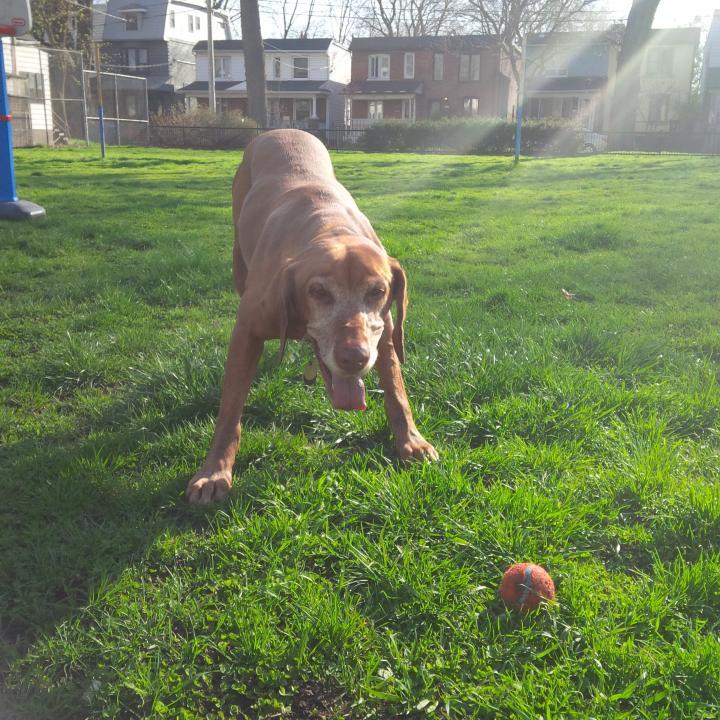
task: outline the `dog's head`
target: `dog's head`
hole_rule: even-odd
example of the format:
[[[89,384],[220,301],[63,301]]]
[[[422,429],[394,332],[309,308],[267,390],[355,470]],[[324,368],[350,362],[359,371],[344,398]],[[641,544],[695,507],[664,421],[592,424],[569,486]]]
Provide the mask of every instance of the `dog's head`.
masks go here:
[[[314,348],[331,402],[336,409],[361,410],[366,408],[363,376],[376,364],[378,345],[386,326],[392,304],[396,303],[396,316],[392,336],[393,345],[400,362],[404,360],[403,326],[407,305],[406,276],[398,261],[388,256],[381,247],[370,241],[360,240],[347,243],[332,243],[322,244],[294,259],[282,270],[280,333],[282,354],[286,337],[294,336],[288,328],[303,327]]]

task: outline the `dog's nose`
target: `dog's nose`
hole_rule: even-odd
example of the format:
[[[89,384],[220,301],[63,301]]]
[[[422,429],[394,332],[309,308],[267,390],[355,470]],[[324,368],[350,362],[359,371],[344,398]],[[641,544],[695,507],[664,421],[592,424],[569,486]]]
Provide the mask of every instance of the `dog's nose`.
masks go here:
[[[337,365],[343,370],[350,373],[357,372],[365,368],[370,358],[370,353],[363,345],[343,345],[335,348],[334,354]]]

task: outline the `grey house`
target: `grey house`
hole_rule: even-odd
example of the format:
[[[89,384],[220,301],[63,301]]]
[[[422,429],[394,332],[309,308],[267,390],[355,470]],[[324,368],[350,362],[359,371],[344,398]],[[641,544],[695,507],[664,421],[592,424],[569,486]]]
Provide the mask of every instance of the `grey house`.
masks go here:
[[[705,46],[703,67],[702,88],[704,107],[708,127],[715,133],[720,132],[720,10],[715,10]]]
[[[526,110],[528,118],[558,118],[573,119],[587,129],[606,133],[612,126],[613,109],[623,102],[623,98],[615,96],[614,90],[622,28],[618,27],[605,32],[569,32],[529,35],[527,39],[527,55]],[[639,133],[670,132],[677,129],[690,96],[694,60],[700,37],[700,28],[677,28],[673,29],[653,29],[644,49],[630,70],[638,75],[637,111],[634,130]]]
[[[207,13],[205,0],[109,0],[105,8],[102,23],[97,23],[94,29],[94,39],[102,44],[103,69],[110,72],[147,77],[149,109],[151,113],[184,104],[184,97],[176,91],[196,79],[194,47],[201,40],[207,38]],[[224,14],[216,11],[214,15],[213,37],[219,41],[230,39],[229,22]]]
[[[609,80],[615,75],[621,36],[619,29],[603,32],[569,32],[529,35],[527,39],[526,65],[527,69],[525,115],[528,119],[555,118],[576,119],[587,129],[601,131],[609,130],[611,103],[607,92]]]

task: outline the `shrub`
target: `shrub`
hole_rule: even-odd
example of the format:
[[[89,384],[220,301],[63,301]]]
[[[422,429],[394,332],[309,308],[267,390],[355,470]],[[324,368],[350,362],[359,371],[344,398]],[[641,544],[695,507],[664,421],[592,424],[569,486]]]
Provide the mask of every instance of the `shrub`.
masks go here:
[[[189,111],[178,108],[170,111],[152,115],[149,122],[150,144],[169,147],[218,148],[243,148],[257,135],[257,122],[235,111],[211,113],[209,109],[202,107]]]
[[[514,152],[515,134],[515,124],[498,118],[448,118],[443,120],[414,122],[386,121],[373,125],[364,133],[363,144],[368,150],[426,151],[430,150],[451,152],[463,154],[509,154]],[[577,152],[583,147],[582,134],[578,129],[566,123],[555,121],[530,121],[523,124],[522,152],[526,154],[540,154],[544,153],[569,154]]]

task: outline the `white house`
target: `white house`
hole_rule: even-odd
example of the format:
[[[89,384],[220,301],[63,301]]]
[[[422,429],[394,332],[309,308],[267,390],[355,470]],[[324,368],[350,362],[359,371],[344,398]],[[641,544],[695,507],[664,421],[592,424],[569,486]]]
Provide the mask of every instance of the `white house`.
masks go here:
[[[315,121],[320,129],[339,127],[344,123],[344,98],[342,91],[350,79],[350,52],[329,38],[289,38],[285,39],[268,39],[264,41],[266,88],[268,108],[268,120],[271,127],[307,127]],[[219,109],[247,112],[247,93],[242,39],[214,42],[216,94]],[[207,42],[203,41],[195,46],[197,80],[180,90],[188,98],[207,105],[209,80]]]
[[[38,144],[53,144],[53,119],[50,90],[48,53],[34,40],[30,40],[2,37],[3,47],[11,113],[13,117],[13,145],[18,146],[26,146]]]
[[[111,72],[147,77],[149,107],[152,113],[184,102],[184,96],[178,94],[178,89],[195,79],[195,59],[193,48],[200,39],[207,38],[207,6],[205,0],[108,0],[107,5],[93,15],[103,18],[94,22],[94,39],[102,44],[103,68]],[[227,15],[215,10],[213,31],[215,40],[230,39],[230,28]]]

